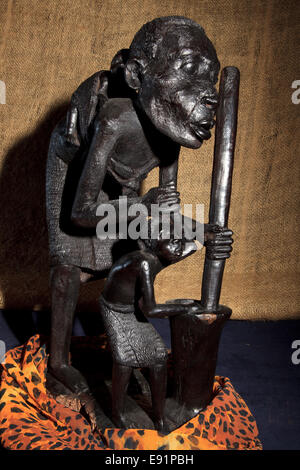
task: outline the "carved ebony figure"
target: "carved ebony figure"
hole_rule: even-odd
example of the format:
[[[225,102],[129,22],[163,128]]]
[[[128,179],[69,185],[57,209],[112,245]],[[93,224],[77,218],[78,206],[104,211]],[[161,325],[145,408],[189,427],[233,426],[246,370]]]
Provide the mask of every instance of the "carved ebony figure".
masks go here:
[[[73,95],[68,116],[59,123],[53,132],[50,144],[47,167],[47,214],[50,249],[52,305],[52,321],[49,372],[70,391],[80,394],[88,393],[88,387],[82,375],[69,364],[69,351],[72,326],[78,295],[80,283],[105,276],[113,263],[112,255],[114,240],[99,240],[96,236],[95,229],[102,216],[95,215],[98,206],[109,201],[118,212],[119,195],[128,196],[128,204],[141,201],[149,207],[151,203],[163,204],[166,210],[172,211],[178,207],[180,201],[177,189],[177,174],[180,146],[198,149],[211,135],[218,98],[215,86],[218,78],[219,64],[215,50],[201,26],[185,17],[168,17],[156,19],[144,25],[136,35],[129,49],[120,51],[112,61],[111,70],[98,72],[83,83]],[[153,188],[141,198],[139,192],[142,181],[156,165],[160,170],[158,187]],[[223,242],[213,245],[220,259],[227,259],[231,250],[231,232],[224,230]],[[211,225],[205,225],[206,239],[214,240],[214,232]],[[128,221],[128,214],[119,214]]]
[[[191,305],[185,306],[181,304],[156,304],[154,290],[154,281],[157,274],[164,268],[172,263],[177,262],[196,251],[196,244],[182,240],[162,240],[148,240],[145,249],[135,251],[121,257],[113,266],[110,272],[100,299],[100,308],[106,331],[108,335],[111,347],[113,359],[112,390],[112,415],[115,426],[123,428],[134,427],[126,418],[124,411],[124,401],[131,374],[133,368],[150,368],[150,384],[152,399],[154,426],[160,431],[167,431],[164,413],[167,379],[166,363],[167,359],[167,350],[162,339],[156,331],[152,324],[147,321],[146,317],[153,318],[161,318],[198,310]]]

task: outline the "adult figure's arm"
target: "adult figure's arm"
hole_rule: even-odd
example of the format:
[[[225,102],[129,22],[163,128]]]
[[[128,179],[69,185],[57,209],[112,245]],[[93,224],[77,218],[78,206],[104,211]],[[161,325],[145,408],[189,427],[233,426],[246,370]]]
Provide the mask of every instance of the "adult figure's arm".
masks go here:
[[[97,200],[102,187],[107,170],[109,158],[117,142],[121,131],[121,127],[117,120],[107,118],[100,115],[96,120],[94,133],[87,157],[79,182],[72,210],[71,218],[75,225],[86,228],[94,228],[104,216],[96,215],[97,209],[101,203]],[[107,201],[114,207],[118,218],[119,199]],[[129,203],[141,202],[139,197],[134,198],[128,198]]]

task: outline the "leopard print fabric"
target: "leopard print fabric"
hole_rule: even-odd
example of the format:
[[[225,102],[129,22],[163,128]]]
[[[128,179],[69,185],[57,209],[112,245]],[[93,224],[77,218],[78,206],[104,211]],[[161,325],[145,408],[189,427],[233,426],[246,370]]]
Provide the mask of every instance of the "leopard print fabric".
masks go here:
[[[24,345],[7,352],[5,363],[1,365],[0,406],[0,439],[3,447],[16,450],[71,450],[75,449],[86,450],[116,450],[125,449],[148,450],[196,450],[217,449],[257,450],[262,448],[258,435],[256,423],[243,399],[236,393],[228,378],[216,377],[214,387],[215,397],[206,409],[190,421],[166,436],[160,435],[157,431],[142,429],[106,429],[103,436],[93,433],[89,424],[83,415],[66,408],[48,396],[45,388],[47,365],[46,343],[37,334]]]

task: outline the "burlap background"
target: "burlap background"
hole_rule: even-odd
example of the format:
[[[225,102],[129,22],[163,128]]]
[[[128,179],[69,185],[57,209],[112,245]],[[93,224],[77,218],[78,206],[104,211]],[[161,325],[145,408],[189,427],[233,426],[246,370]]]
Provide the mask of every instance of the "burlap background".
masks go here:
[[[297,317],[299,313],[299,226],[297,218],[299,202],[299,157],[297,135],[300,108],[291,101],[291,83],[299,77],[296,36],[299,28],[298,0],[254,0],[138,0],[0,0],[0,7],[0,79],[7,84],[7,104],[0,105],[1,125],[1,166],[0,189],[1,212],[0,239],[0,283],[1,307],[39,309],[49,307],[47,240],[44,204],[44,176],[46,152],[50,133],[72,92],[81,81],[99,69],[108,68],[114,52],[128,46],[136,30],[144,23],[154,17],[175,14],[188,16],[202,24],[215,45],[222,65],[237,65],[241,72],[241,88],[239,122],[230,225],[235,233],[234,252],[226,267],[221,301],[234,309],[234,318],[249,319],[273,319]],[[205,203],[207,215],[210,185],[213,145],[211,140],[199,151],[182,150],[180,163],[179,182],[183,203]],[[171,267],[159,276],[156,284],[157,298],[192,297],[199,298],[204,254],[198,253],[179,265]],[[101,283],[82,287],[80,310],[96,310]],[[146,188],[156,183],[157,172],[148,178]]]

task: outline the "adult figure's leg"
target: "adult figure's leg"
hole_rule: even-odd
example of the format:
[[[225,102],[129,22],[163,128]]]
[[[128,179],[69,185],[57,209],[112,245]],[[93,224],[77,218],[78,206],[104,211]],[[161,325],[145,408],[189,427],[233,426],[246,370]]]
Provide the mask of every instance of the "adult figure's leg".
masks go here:
[[[62,383],[70,390],[75,393],[88,392],[88,386],[82,374],[70,365],[69,357],[71,337],[75,311],[78,299],[80,283],[80,268],[70,265],[59,265],[52,268],[51,275],[51,291],[52,301],[51,324],[50,352],[49,361],[49,370],[53,376]]]

